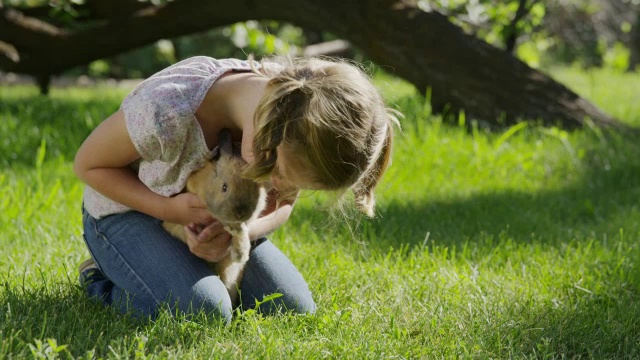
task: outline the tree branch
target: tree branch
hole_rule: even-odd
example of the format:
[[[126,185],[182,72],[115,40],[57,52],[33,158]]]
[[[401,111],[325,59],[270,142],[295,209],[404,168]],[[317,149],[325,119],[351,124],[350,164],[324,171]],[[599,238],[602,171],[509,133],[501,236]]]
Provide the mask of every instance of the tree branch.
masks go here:
[[[20,61],[20,56],[18,52],[15,47],[7,43],[0,41],[0,68],[5,68],[17,63]]]
[[[9,8],[0,8],[0,34],[3,34],[1,40],[17,44],[21,47],[36,47],[42,44],[42,42],[47,41],[53,38],[61,37],[67,35],[66,31],[50,24],[32,17],[28,17],[19,11]]]
[[[136,10],[152,5],[148,2],[133,0],[112,0],[108,1],[100,0],[86,0],[79,4],[75,3],[71,4],[71,8],[77,15],[74,19],[77,21],[89,21],[111,19],[127,15]],[[55,7],[48,4],[32,7],[17,7],[24,15],[40,19],[47,19],[52,20],[50,16]],[[56,23],[54,20],[52,23]]]
[[[539,0],[532,0],[530,5],[527,7],[528,0],[519,0],[519,4],[515,14],[509,25],[508,25],[506,29],[505,44],[505,48],[507,52],[512,53],[515,49],[516,42],[519,35],[517,28],[518,23],[527,16],[532,8]]]
[[[241,0],[213,3],[208,0],[175,0],[158,6],[148,4],[125,13],[116,10],[113,17],[75,29],[61,29],[25,15],[16,10],[0,8],[0,40],[13,46],[19,56],[17,61],[10,61],[6,49],[0,59],[0,65],[4,70],[42,76],[58,73],[75,66],[137,48],[163,38],[171,38],[251,19],[285,21],[305,28],[322,29],[348,41],[378,64],[395,70],[395,74],[411,82],[422,92],[432,88],[432,106],[437,111],[447,108],[455,111],[464,109],[470,117],[494,123],[504,118],[504,125],[523,119],[539,119],[548,124],[576,127],[584,124],[586,117],[601,126],[620,126],[616,121],[565,87],[506,53],[464,32],[447,20],[446,16],[434,11],[425,12],[409,0],[297,0],[294,7],[289,0]],[[116,0],[120,3],[130,3],[130,0]],[[96,3],[109,0],[88,0]]]

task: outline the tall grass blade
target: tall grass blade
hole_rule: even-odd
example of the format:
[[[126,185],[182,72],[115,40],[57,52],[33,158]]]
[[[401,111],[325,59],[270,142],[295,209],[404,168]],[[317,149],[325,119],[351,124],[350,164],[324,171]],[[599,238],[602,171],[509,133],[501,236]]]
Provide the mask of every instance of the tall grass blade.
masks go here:
[[[508,140],[517,133],[522,130],[528,126],[528,122],[521,122],[512,126],[506,131],[495,141],[494,145],[494,149],[498,149]]]

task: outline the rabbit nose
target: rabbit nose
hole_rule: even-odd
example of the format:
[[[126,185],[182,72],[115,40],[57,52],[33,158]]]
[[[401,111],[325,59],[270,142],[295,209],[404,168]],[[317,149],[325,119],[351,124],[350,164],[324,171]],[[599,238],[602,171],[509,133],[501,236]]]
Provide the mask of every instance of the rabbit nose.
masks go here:
[[[234,208],[234,212],[238,219],[238,220],[243,221],[247,220],[251,217],[252,213],[252,210],[248,205],[244,204],[242,205],[238,205]]]

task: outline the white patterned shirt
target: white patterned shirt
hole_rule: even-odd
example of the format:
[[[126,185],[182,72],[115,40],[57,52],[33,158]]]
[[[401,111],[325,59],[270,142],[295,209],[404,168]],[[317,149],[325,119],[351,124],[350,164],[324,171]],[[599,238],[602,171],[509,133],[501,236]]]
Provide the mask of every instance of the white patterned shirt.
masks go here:
[[[137,172],[139,178],[151,191],[164,196],[171,196],[182,191],[190,174],[203,166],[205,161],[211,158],[211,153],[206,144],[204,135],[195,115],[206,94],[215,81],[223,74],[230,71],[250,71],[249,62],[235,59],[215,59],[198,55],[175,64],[153,75],[138,85],[122,102],[121,109],[124,114],[126,126],[132,141],[141,158],[131,165]],[[92,217],[99,218],[113,214],[125,212],[131,209],[102,195],[90,187],[86,186],[83,199],[85,208]]]

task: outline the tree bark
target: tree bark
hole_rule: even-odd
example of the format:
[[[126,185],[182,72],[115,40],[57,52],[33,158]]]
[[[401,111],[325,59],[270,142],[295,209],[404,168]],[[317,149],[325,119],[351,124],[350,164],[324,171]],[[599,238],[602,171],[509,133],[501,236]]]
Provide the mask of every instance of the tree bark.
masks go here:
[[[103,6],[100,14],[86,15],[86,21],[73,29],[62,28],[45,18],[30,17],[15,9],[0,8],[0,46],[0,69],[39,76],[59,73],[69,68],[136,48],[162,38],[170,38],[252,19],[286,21],[304,28],[323,29],[347,40],[379,65],[414,84],[424,95],[429,87],[434,110],[464,110],[469,117],[499,125],[507,125],[524,119],[572,128],[584,125],[587,120],[600,127],[624,127],[620,123],[548,76],[531,68],[509,54],[463,32],[440,13],[423,11],[411,0],[295,0],[243,0],[223,2],[204,0],[176,0],[157,6],[132,0],[117,0],[119,7]],[[89,0],[85,6],[107,5],[114,0]]]
[[[515,50],[517,41],[520,35],[518,30],[518,26],[519,22],[523,20],[529,13],[538,0],[533,0],[530,4],[528,0],[519,0],[518,7],[510,23],[506,26],[504,38],[505,50],[509,53],[513,54]]]
[[[636,10],[635,20],[632,25],[627,45],[630,51],[629,63],[627,70],[629,72],[636,72],[638,69],[638,65],[640,65],[640,10]]]

